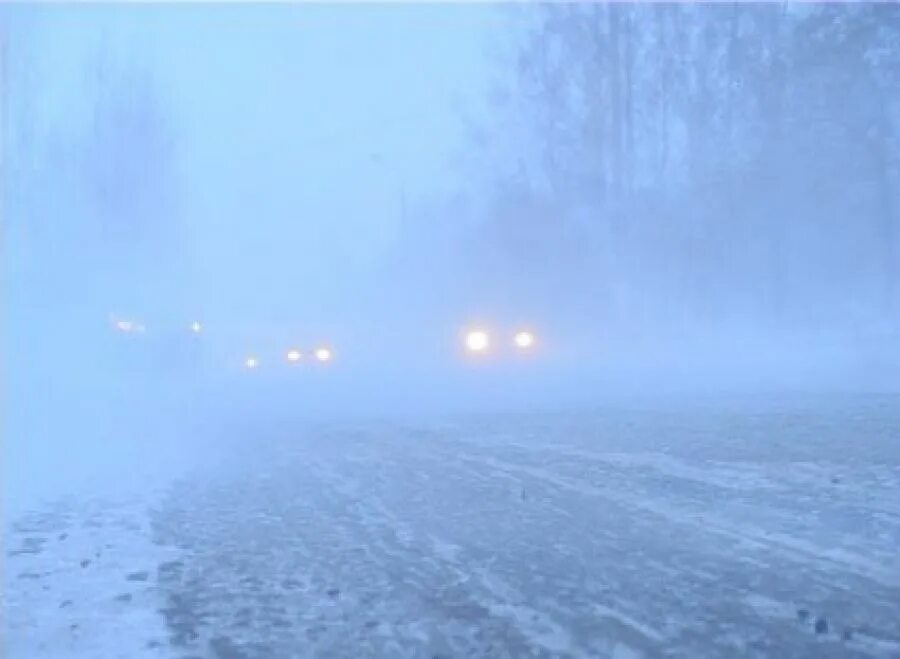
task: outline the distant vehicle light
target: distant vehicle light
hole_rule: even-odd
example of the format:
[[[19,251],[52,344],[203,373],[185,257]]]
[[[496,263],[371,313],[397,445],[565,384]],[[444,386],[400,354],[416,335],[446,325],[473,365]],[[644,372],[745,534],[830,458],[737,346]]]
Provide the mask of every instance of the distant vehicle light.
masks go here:
[[[134,321],[123,319],[119,319],[114,322],[114,326],[116,330],[125,333],[129,333],[144,332],[144,326]]]
[[[252,356],[250,356],[245,359],[244,364],[247,369],[255,369],[258,365],[258,359]]]
[[[317,360],[323,362],[327,362],[331,360],[332,356],[331,351],[327,348],[322,347],[315,350],[314,355]]]
[[[190,330],[195,334],[197,334],[201,333],[202,329],[202,327],[201,323],[197,321],[193,321],[190,326]]]
[[[301,358],[301,354],[299,350],[293,349],[289,349],[286,354],[286,358],[288,362],[294,363],[298,362]]]
[[[467,349],[472,352],[483,352],[488,349],[490,342],[488,334],[484,331],[480,330],[475,330],[467,333],[465,340]]]
[[[535,338],[532,332],[525,331],[520,331],[515,334],[514,338],[514,342],[517,347],[521,349],[529,349],[535,344]]]

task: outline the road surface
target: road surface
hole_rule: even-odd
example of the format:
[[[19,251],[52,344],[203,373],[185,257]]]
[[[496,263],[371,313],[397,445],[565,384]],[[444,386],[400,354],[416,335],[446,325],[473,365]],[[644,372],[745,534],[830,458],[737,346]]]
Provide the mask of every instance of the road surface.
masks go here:
[[[279,423],[224,439],[205,467],[187,473],[154,495],[117,501],[74,499],[21,516],[6,538],[6,623],[9,657],[387,657],[900,657],[900,398],[872,396],[805,400],[622,406],[574,413],[476,415],[425,421],[294,425]]]

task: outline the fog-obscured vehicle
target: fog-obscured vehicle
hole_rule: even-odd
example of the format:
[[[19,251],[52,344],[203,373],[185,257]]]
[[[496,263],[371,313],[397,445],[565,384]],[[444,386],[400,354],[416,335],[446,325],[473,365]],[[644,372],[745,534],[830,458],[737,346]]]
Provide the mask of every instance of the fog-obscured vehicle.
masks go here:
[[[113,371],[124,377],[128,375],[148,378],[165,377],[192,378],[199,377],[209,364],[205,354],[204,337],[204,327],[199,320],[164,319],[153,322],[137,315],[110,314],[109,321],[112,364]]]

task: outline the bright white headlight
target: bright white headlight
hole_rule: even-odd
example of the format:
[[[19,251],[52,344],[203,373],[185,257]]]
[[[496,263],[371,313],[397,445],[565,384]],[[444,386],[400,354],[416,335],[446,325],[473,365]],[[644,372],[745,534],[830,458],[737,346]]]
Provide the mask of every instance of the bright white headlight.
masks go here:
[[[190,329],[192,333],[199,334],[202,330],[202,326],[200,322],[198,321],[193,321],[190,325]]]
[[[314,355],[317,360],[322,362],[326,362],[331,360],[332,356],[331,350],[327,348],[322,347],[314,350]]]
[[[527,349],[533,346],[535,339],[534,335],[530,332],[526,331],[520,331],[514,335],[514,342],[517,347],[521,349]]]
[[[247,369],[255,369],[258,365],[258,359],[252,356],[248,356],[244,361],[244,364]]]
[[[469,351],[476,352],[481,352],[486,351],[489,346],[490,342],[488,334],[484,331],[480,330],[475,330],[467,333],[465,340],[466,346]]]
[[[287,350],[286,357],[287,361],[293,363],[298,362],[301,358],[301,354],[299,350],[293,349]]]

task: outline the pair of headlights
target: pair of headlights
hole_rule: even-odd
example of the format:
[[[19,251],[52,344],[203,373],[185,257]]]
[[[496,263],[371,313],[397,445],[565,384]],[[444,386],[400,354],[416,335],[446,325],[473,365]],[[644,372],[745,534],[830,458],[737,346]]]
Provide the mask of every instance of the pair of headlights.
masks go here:
[[[465,344],[468,351],[478,353],[482,353],[488,351],[491,346],[491,338],[488,332],[481,330],[472,330],[467,333],[465,337]],[[524,330],[520,330],[513,335],[512,340],[513,346],[519,350],[529,350],[535,345],[536,337],[532,332]]]
[[[329,348],[323,347],[319,347],[312,352],[312,356],[316,361],[324,363],[332,360],[333,354]],[[284,358],[288,363],[293,364],[299,363],[303,359],[304,355],[300,350],[292,348],[286,351]],[[244,365],[247,369],[254,369],[258,367],[260,363],[256,356],[250,355],[245,358]]]

